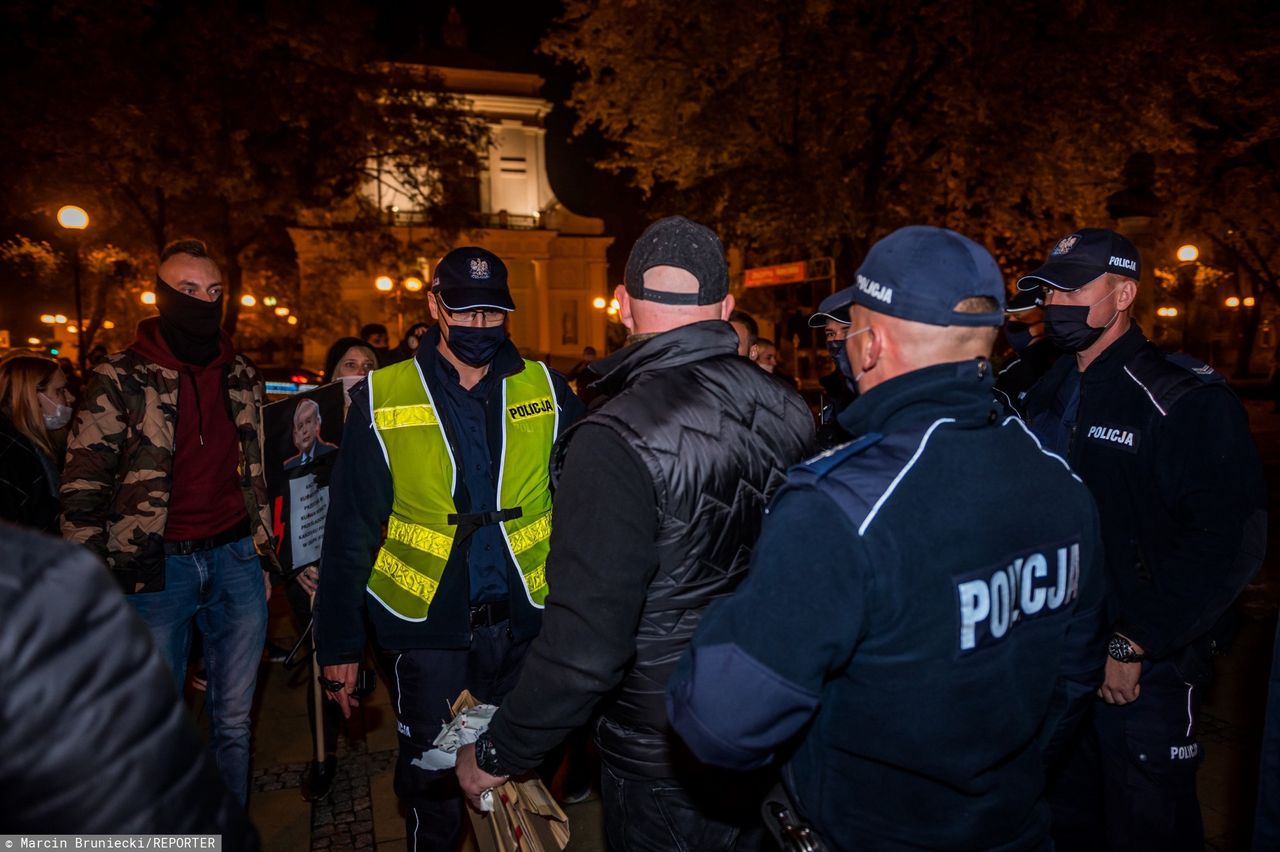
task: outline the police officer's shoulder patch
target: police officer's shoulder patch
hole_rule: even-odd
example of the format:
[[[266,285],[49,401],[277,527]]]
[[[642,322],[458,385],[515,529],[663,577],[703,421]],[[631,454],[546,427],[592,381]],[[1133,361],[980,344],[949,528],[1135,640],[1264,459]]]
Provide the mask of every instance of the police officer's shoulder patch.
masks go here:
[[[1151,345],[1147,345],[1138,351],[1125,366],[1125,372],[1142,389],[1161,415],[1167,415],[1174,405],[1187,393],[1207,385],[1225,385],[1225,379],[1208,364],[1184,353],[1166,353]]]
[[[858,438],[831,448],[791,468],[789,474],[804,472],[814,477],[820,478],[836,468],[847,459],[863,452],[883,440],[884,436],[880,433],[868,433]]]

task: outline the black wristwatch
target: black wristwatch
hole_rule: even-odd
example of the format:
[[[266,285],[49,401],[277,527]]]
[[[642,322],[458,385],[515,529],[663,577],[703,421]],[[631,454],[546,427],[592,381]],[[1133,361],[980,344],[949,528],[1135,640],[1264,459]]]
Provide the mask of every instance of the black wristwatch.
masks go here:
[[[489,734],[487,731],[480,734],[475,743],[475,754],[477,766],[489,775],[498,776],[502,775],[499,769],[497,751]]]
[[[1145,655],[1137,653],[1130,641],[1118,633],[1112,636],[1108,643],[1108,655],[1113,659],[1122,663],[1136,663],[1145,660]]]

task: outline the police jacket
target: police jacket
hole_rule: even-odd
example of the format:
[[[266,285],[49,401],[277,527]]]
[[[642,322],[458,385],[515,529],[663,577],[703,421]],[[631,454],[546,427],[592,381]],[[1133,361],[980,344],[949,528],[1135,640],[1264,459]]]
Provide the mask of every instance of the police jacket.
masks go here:
[[[1206,644],[1215,625],[1262,563],[1266,537],[1265,488],[1259,459],[1242,406],[1220,376],[1206,365],[1185,356],[1163,354],[1134,324],[1081,374],[1074,358],[1061,358],[1029,394],[1025,402],[1027,423],[1047,447],[1069,459],[1098,502],[1109,575],[1109,615],[1117,631],[1137,642],[1152,658],[1178,657],[1187,646]]]
[[[671,724],[703,761],[740,770],[785,760],[784,779],[824,839],[835,849],[1026,849],[1048,836],[1049,812],[1043,797],[1046,756],[1061,744],[1101,678],[1103,577],[1096,512],[1087,490],[1060,459],[1044,453],[1018,419],[997,414],[989,362],[976,360],[930,367],[888,380],[859,397],[841,416],[846,429],[863,437],[795,468],[770,507],[747,579],[736,594],[711,607],[668,689]]]
[[[759,530],[767,497],[782,483],[786,467],[804,456],[813,439],[813,420],[799,394],[736,354],[737,337],[727,322],[709,321],[682,327],[627,347],[593,366],[605,376],[595,385],[608,399],[573,428],[557,447],[554,471],[558,477],[548,574],[550,589],[542,634],[532,644],[517,684],[489,727],[499,762],[507,772],[531,768],[568,732],[588,721],[597,706],[601,716],[596,735],[605,763],[626,777],[668,778],[674,775],[664,700],[665,682],[709,603],[735,589],[744,576]]]
[[[389,465],[372,424],[366,381],[354,387],[340,451],[332,475],[315,615],[319,662],[324,666],[363,660],[366,614],[380,646],[391,651],[418,648],[464,648],[470,645],[469,607],[475,598],[468,566],[471,539],[459,537],[453,544],[427,618],[422,621],[407,621],[395,615],[365,588],[392,509],[394,494]],[[508,553],[504,556],[509,594],[511,632],[518,642],[529,638],[538,632],[542,614],[523,593],[519,570]],[[482,426],[492,468],[487,481],[496,493],[501,452],[503,405],[502,381],[490,382],[484,408],[486,419]],[[438,328],[424,335],[416,356],[432,399],[442,405],[447,398],[436,371]],[[582,414],[582,406],[559,373],[551,373],[562,432]],[[491,375],[497,380],[526,368],[515,346],[508,339],[491,361]],[[447,442],[460,470],[467,470],[468,460],[449,416],[440,418]],[[472,502],[466,483],[476,477],[457,475],[453,497],[459,513],[471,512]]]
[[[150,633],[120,593],[104,566],[83,548],[0,523],[0,688],[0,833],[167,834],[220,834],[226,850],[257,849],[259,843],[244,811],[221,783],[210,755],[173,686],[172,675],[156,653]]]

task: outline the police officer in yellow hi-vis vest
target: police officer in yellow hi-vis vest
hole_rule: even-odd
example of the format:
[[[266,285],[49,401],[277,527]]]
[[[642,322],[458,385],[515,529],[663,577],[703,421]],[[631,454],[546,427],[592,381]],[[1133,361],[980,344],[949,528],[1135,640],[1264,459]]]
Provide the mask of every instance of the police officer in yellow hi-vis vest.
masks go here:
[[[417,763],[447,720],[449,705],[465,687],[482,701],[498,704],[513,685],[528,644],[537,633],[548,588],[545,570],[551,527],[550,454],[556,438],[584,412],[563,377],[540,362],[524,360],[508,337],[507,314],[514,310],[503,260],[480,247],[451,250],[439,263],[430,292],[430,312],[437,325],[425,334],[414,358],[373,372],[356,387],[332,481],[316,610],[317,650],[331,696],[349,716],[358,665],[364,654],[367,620],[382,658],[397,717],[400,749],[394,785],[406,811],[408,847],[419,851],[455,849],[463,824],[463,802],[452,769],[440,773]]]

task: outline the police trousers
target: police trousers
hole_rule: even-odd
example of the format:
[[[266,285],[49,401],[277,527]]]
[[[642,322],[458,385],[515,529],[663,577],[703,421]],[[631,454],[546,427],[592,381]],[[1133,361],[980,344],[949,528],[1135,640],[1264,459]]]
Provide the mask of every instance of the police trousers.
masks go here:
[[[1144,664],[1138,700],[1125,705],[1109,705],[1097,698],[1060,772],[1050,778],[1049,799],[1054,811],[1053,839],[1058,852],[1077,850],[1202,850],[1203,827],[1196,789],[1196,772],[1203,759],[1203,748],[1196,738],[1201,692],[1211,674],[1207,654],[1190,650],[1177,659]]]
[[[432,771],[413,765],[414,760],[434,748],[433,741],[450,717],[449,707],[465,688],[482,703],[499,704],[516,682],[520,666],[531,640],[516,643],[511,638],[506,620],[495,625],[473,627],[470,649],[418,649],[382,652],[381,660],[397,721],[399,748],[394,785],[406,814],[406,841],[408,849],[418,852],[455,852],[464,829],[464,800],[453,769]]]

